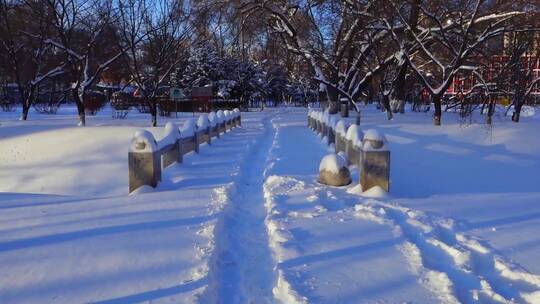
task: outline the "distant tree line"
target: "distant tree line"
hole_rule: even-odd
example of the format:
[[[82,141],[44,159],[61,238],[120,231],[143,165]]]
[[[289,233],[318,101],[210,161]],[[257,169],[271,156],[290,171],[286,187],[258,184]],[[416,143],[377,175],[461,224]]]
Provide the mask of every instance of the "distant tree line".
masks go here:
[[[456,108],[468,114],[472,100],[486,108],[489,121],[500,94],[510,97],[514,121],[519,121],[521,109],[538,85],[540,78],[534,71],[534,60],[524,61],[523,58],[539,58],[538,35],[540,2],[527,0],[503,1],[474,0],[469,1],[393,0],[162,0],[0,0],[0,92],[11,92],[22,105],[21,119],[26,120],[32,106],[48,111],[66,100],[74,102],[78,108],[79,124],[85,125],[88,109],[96,99],[92,89],[98,84],[122,84],[136,87],[152,118],[152,124],[157,125],[159,98],[166,86],[182,87],[186,93],[195,86],[213,86],[218,98],[233,98],[246,102],[256,99],[277,101],[325,101],[331,113],[337,113],[343,104],[359,111],[359,103],[378,99],[390,120],[395,113],[404,111],[406,101],[421,103],[425,94],[434,107],[434,124],[440,125],[443,109]],[[462,75],[473,75],[477,82],[465,97],[455,94],[449,98],[447,92]],[[502,55],[507,58],[493,70],[493,57]]]

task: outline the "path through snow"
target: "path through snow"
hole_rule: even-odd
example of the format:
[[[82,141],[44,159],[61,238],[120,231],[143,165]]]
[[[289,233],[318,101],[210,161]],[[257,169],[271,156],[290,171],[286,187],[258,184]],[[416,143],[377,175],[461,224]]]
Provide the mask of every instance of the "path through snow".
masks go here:
[[[264,177],[268,152],[272,144],[273,132],[271,120],[275,113],[264,118],[261,124],[262,132],[256,136],[252,142],[248,156],[242,163],[236,185],[227,189],[228,204],[215,230],[216,246],[212,263],[210,288],[202,300],[215,303],[274,303],[272,289],[275,281],[274,272],[274,263],[268,245],[267,231],[264,222],[266,215],[264,207],[263,187]]]

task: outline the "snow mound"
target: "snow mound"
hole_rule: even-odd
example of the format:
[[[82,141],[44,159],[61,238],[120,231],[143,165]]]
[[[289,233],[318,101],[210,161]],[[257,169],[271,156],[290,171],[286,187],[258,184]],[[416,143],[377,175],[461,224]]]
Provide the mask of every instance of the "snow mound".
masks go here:
[[[329,115],[328,121],[327,125],[331,127],[333,129],[337,128],[336,127],[337,121],[337,115]]]
[[[181,137],[184,138],[190,137],[194,136],[196,129],[196,125],[194,119],[192,119],[190,118],[185,121],[181,129],[180,128],[181,133]]]
[[[364,136],[363,132],[361,131],[359,126],[355,124],[354,124],[350,126],[349,127],[346,134],[346,138],[347,140],[352,142],[355,146],[361,146]]]
[[[337,154],[329,154],[322,159],[319,168],[319,172],[323,171],[327,171],[335,174],[339,174],[339,171],[347,166],[347,163],[345,159],[341,156]]]
[[[361,193],[362,196],[370,198],[376,198],[380,199],[385,198],[388,196],[386,191],[379,186],[375,186]]]
[[[520,115],[522,117],[533,117],[536,115],[536,111],[534,107],[528,106],[523,106]],[[514,112],[514,107],[512,106],[510,110],[507,112],[507,116],[512,116]]]
[[[197,129],[202,130],[208,129],[209,123],[208,115],[204,114],[203,114],[199,116],[197,123]]]
[[[347,132],[346,123],[345,121],[341,119],[341,120],[338,121],[335,127],[335,129],[336,133],[341,135],[344,136],[345,136]]]
[[[156,141],[152,133],[146,130],[138,130],[134,135],[130,145],[129,152],[154,152],[158,150],[158,146]]]

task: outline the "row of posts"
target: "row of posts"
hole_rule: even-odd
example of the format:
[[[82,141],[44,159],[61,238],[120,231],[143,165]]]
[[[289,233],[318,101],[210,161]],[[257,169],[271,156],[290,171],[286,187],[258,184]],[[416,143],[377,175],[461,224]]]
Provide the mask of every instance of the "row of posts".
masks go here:
[[[357,165],[359,172],[361,186],[363,191],[378,186],[387,192],[390,190],[390,151],[385,137],[377,131],[373,129],[368,130],[364,133],[361,131],[360,126],[356,124],[348,125],[346,121],[338,118],[336,115],[331,115],[326,112],[310,110],[308,114],[308,127],[322,136],[327,138],[329,145],[334,144],[336,153],[342,152],[346,157],[349,165]]]
[[[187,119],[180,129],[174,122],[168,122],[164,129],[164,135],[162,139],[157,141],[151,132],[144,130],[140,130],[136,132],[131,142],[128,154],[129,172],[129,191],[130,193],[143,186],[157,187],[162,178],[161,175],[162,169],[166,168],[174,163],[182,163],[184,155],[191,152],[199,153],[199,146],[204,143],[211,144],[213,138],[217,138],[236,127],[241,125],[241,114],[237,108],[232,111],[218,111],[200,115],[196,121],[192,118]]]

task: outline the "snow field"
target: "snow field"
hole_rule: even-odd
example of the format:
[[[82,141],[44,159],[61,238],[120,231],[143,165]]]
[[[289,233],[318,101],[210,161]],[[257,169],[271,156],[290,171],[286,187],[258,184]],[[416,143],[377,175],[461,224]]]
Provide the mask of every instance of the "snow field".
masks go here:
[[[122,134],[114,133],[108,127],[59,128],[51,134],[40,134],[43,141],[65,140],[64,135],[73,132],[87,132],[94,136],[80,137],[96,146],[109,162],[124,162],[122,169],[106,170],[111,179],[122,180],[126,185],[120,194],[107,194],[106,178],[76,195],[68,195],[72,185],[76,187],[76,181],[70,180],[59,183],[58,195],[34,195],[26,193],[0,193],[0,263],[3,275],[0,279],[0,303],[112,303],[159,302],[187,303],[201,302],[200,297],[208,292],[211,281],[209,276],[210,264],[216,241],[215,226],[229,202],[227,197],[243,160],[247,157],[254,139],[260,132],[260,121],[267,113],[255,113],[252,117],[244,118],[244,127],[235,129],[209,146],[202,146],[199,154],[187,154],[182,165],[174,165],[163,171],[163,182],[155,189],[147,189],[136,195],[127,196],[127,152],[134,127],[122,127]],[[66,163],[57,161],[51,176],[56,179],[63,177]],[[103,145],[110,136],[118,140],[118,156],[111,155],[111,145]],[[73,157],[71,146],[67,145],[62,149],[55,150],[64,153],[62,157]],[[24,139],[8,133],[9,139],[24,143]],[[82,170],[78,174],[85,177],[84,167],[74,167],[69,170]],[[101,196],[96,197],[86,193],[95,193]],[[160,127],[156,133],[164,134]],[[99,179],[101,175],[95,175],[92,179]]]
[[[540,299],[540,235],[539,142],[536,134],[540,121],[528,116],[518,125],[497,121],[492,129],[481,125],[464,125],[450,113],[443,117],[444,128],[431,127],[431,116],[421,113],[398,114],[392,122],[385,121],[385,114],[368,108],[363,111],[362,126],[346,135],[358,138],[363,131],[374,128],[385,135],[392,151],[392,192],[384,195],[377,187],[363,193],[358,184],[358,171],[352,166],[353,184],[346,187],[327,187],[316,183],[320,160],[333,150],[305,126],[305,109],[280,109],[243,115],[243,126],[202,148],[200,154],[186,155],[183,164],[164,169],[162,182],[157,189],[144,189],[138,195],[127,196],[127,151],[132,133],[140,127],[138,120],[118,122],[99,117],[90,118],[88,128],[70,128],[61,115],[56,119],[19,124],[10,120],[0,125],[1,155],[0,186],[0,210],[0,264],[4,273],[0,280],[0,303],[82,302],[101,303],[160,302],[187,303],[406,303],[538,303]],[[42,144],[47,148],[35,153]]]

